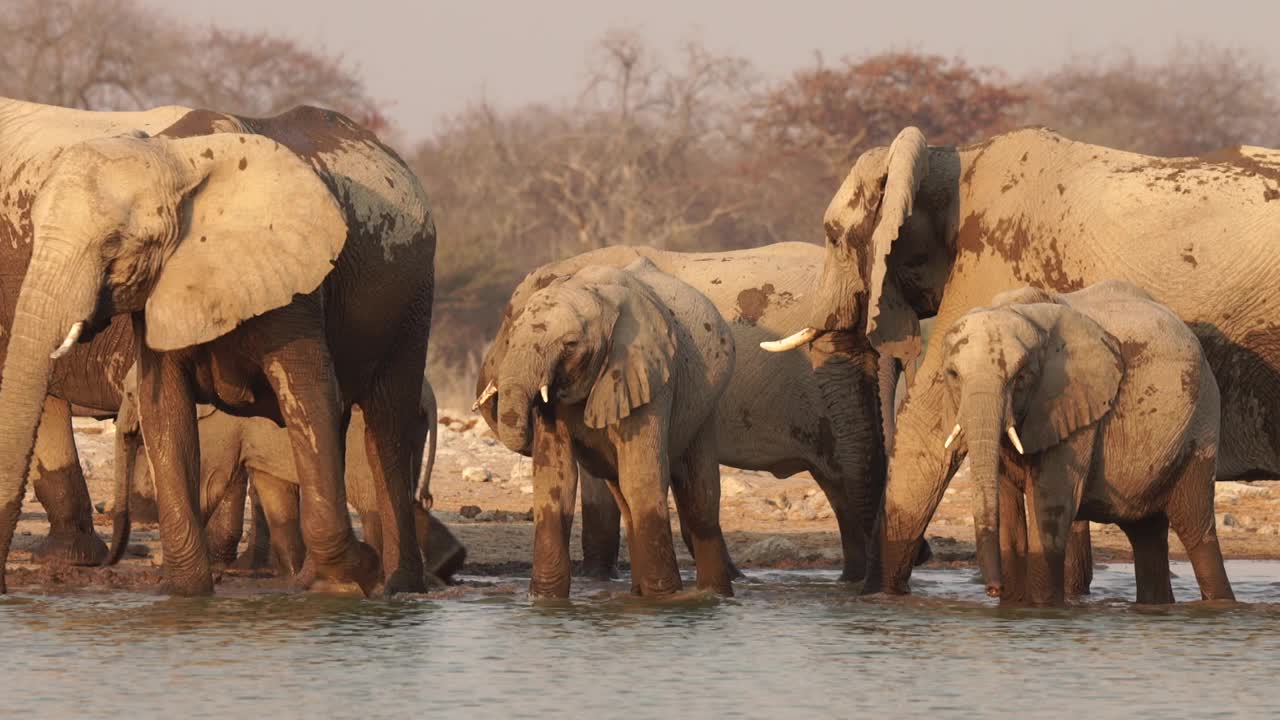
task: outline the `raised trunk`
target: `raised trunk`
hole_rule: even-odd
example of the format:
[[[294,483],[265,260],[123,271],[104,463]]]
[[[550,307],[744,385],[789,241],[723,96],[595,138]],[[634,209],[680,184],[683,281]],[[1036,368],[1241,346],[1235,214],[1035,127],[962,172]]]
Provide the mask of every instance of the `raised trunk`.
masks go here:
[[[911,570],[926,527],[942,497],[948,481],[958,465],[956,453],[943,447],[948,430],[938,430],[939,417],[945,422],[943,385],[930,384],[919,393],[909,396],[898,414],[897,433],[889,469],[880,533],[880,564],[869,573],[863,592],[907,593]]]
[[[961,399],[959,416],[973,481],[973,512],[978,562],[986,585],[987,594],[994,597],[999,596],[1002,584],[999,543],[999,518],[998,507],[1000,448],[1004,421],[1005,399],[1003,388],[994,382],[985,387],[967,389]]]
[[[35,250],[18,298],[4,366],[0,373],[0,593],[5,591],[3,570],[22,504],[35,435],[47,391],[52,352],[62,343],[73,323],[85,320],[93,310],[98,290],[99,277],[94,266],[85,261],[85,254],[69,251],[64,243],[38,234]]]

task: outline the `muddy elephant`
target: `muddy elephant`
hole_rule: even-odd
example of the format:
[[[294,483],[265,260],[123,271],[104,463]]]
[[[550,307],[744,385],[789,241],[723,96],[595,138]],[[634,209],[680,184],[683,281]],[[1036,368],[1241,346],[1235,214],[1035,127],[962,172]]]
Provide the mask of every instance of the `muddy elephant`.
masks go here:
[[[553,279],[530,296],[521,313],[504,322],[505,354],[493,377],[498,437],[508,449],[533,456],[535,531],[531,596],[566,597],[570,588],[569,541],[580,464],[597,477],[617,479],[609,484],[621,509],[631,556],[633,591],[646,596],[666,595],[681,589],[668,512],[668,491],[675,494],[677,509],[694,545],[698,587],[732,595],[728,557],[719,523],[719,473],[715,445],[717,403],[734,369],[733,335],[712,304],[697,291],[641,258],[623,268],[593,265]]]
[[[120,401],[120,382],[132,362],[133,340],[128,318],[120,318],[90,343],[78,345],[51,365],[47,398],[41,412],[28,475],[51,523],[48,535],[33,550],[36,559],[80,565],[97,565],[107,554],[106,546],[93,530],[91,504],[74,441],[71,416],[113,417]],[[36,193],[50,175],[54,159],[62,149],[79,142],[135,131],[156,133],[173,124],[190,109],[172,106],[142,112],[88,113],[0,98],[0,165],[8,168],[0,177],[0,365],[7,354],[20,286],[32,258],[34,230],[31,212]]]
[[[946,330],[938,350],[943,361],[939,373],[919,381],[907,403],[915,408],[901,424],[891,463],[883,538],[885,590],[905,592],[912,552],[960,459],[968,457],[974,486],[974,515],[979,564],[990,595],[1040,605],[1063,603],[1066,550],[1073,520],[1117,523],[1133,545],[1139,602],[1172,602],[1167,541],[1171,526],[1187,550],[1205,599],[1232,599],[1215,528],[1213,493],[1220,407],[1217,385],[1196,338],[1178,317],[1130,282],[1108,281],[1065,295],[1030,288],[1002,293],[988,307],[972,309]],[[1026,520],[1006,529],[1001,521],[1001,478],[1024,493]]]
[[[287,432],[267,418],[239,418],[202,404],[197,410],[201,457],[199,503],[213,563],[225,566],[237,565],[245,569],[261,569],[271,565],[283,575],[294,575],[302,571],[305,553],[299,518],[299,485]],[[144,454],[145,450],[136,417],[136,396],[126,388],[126,397],[117,419],[115,485],[111,563],[119,560],[127,543],[131,524],[128,497],[154,488]],[[346,498],[360,515],[364,540],[381,553],[382,527],[373,472],[366,450],[364,413],[353,407],[346,443]],[[446,582],[462,566],[467,553],[445,524],[433,516],[425,506],[414,506],[417,536],[427,572]],[[425,461],[419,452],[412,466],[422,468],[418,486],[423,497],[429,498],[430,479],[435,462],[437,405],[431,385],[424,379],[420,402],[420,431],[428,437]],[[237,564],[237,551],[243,534],[245,501],[252,483],[254,519],[248,548]]]
[[[409,436],[424,367],[432,298],[435,231],[425,193],[404,163],[372,134],[337,113],[302,106],[274,118],[248,119],[206,111],[188,112],[164,130],[80,139],[40,151],[45,180],[26,197],[32,261],[15,300],[16,311],[0,382],[0,563],[7,557],[37,425],[56,359],[124,315],[131,326],[138,369],[140,421],[157,484],[166,588],[175,595],[213,592],[208,553],[193,503],[200,469],[195,407],[198,401],[237,415],[270,417],[288,428],[302,491],[301,528],[320,578],[355,582],[368,594],[384,575],[386,591],[424,588],[421,554],[414,536],[411,449],[423,440]],[[382,564],[373,549],[355,539],[347,513],[342,478],[342,433],[352,404],[364,409],[369,444],[379,454],[377,486],[384,530]],[[22,131],[34,138],[60,137],[64,127],[92,121],[92,114],[22,105]]]
[[[1076,142],[1044,128],[1020,129],[968,147],[928,146],[920,130],[908,127],[890,145],[863,153],[832,200],[824,217],[826,249],[821,282],[806,300],[807,321],[781,347],[799,347],[831,335],[862,334],[870,343],[859,351],[868,359],[877,351],[909,365],[920,352],[919,319],[933,316],[945,328],[970,309],[988,304],[996,293],[1028,286],[1066,293],[1112,278],[1137,283],[1189,325],[1199,340],[1221,390],[1222,423],[1234,431],[1223,435],[1216,461],[1220,480],[1280,472],[1280,349],[1280,274],[1271,258],[1280,233],[1280,152],[1245,145],[1197,157],[1157,158]],[[941,365],[941,355],[926,350],[916,378],[934,377]],[[908,422],[909,402],[898,422]]]
[[[807,243],[782,243],[758,248],[716,253],[683,253],[617,245],[535,268],[515,290],[505,310],[505,319],[483,361],[476,392],[485,398],[476,407],[496,434],[499,396],[488,393],[509,350],[511,321],[522,315],[530,297],[539,289],[588,265],[622,267],[642,257],[697,290],[714,304],[733,335],[736,352],[734,371],[715,416],[717,457],[719,464],[786,477],[809,471],[827,497],[839,525],[844,561],[842,579],[861,581],[884,481],[884,450],[877,426],[878,378],[876,357],[858,353],[867,341],[856,333],[831,333],[809,348],[816,370],[804,354],[769,354],[758,347],[805,319],[803,298],[821,279],[822,248]],[[595,478],[583,477],[583,554],[586,573],[602,578],[610,575],[618,554],[619,513],[611,496]]]

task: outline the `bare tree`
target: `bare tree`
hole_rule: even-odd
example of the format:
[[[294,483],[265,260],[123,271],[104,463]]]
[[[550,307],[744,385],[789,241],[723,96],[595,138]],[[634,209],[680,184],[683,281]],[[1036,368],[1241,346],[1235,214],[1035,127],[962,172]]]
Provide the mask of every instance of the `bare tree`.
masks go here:
[[[165,104],[180,104],[254,115],[274,114],[299,104],[311,104],[337,109],[377,131],[388,129],[381,104],[370,97],[357,73],[340,58],[302,47],[292,40],[261,33],[245,33],[210,27],[196,31],[135,0],[9,0],[0,6],[0,59],[6,71],[0,75],[0,95],[69,107],[107,110],[138,109]]]
[[[90,109],[138,109],[155,103],[156,97],[165,95],[165,82],[160,71],[177,46],[173,41],[175,26],[153,13],[144,11],[135,0],[11,0],[0,7],[0,59],[6,71],[0,75],[0,92],[7,96],[58,105]]]
[[[1141,62],[1128,52],[1096,60],[1076,60],[1028,84],[1035,98],[1027,119],[1050,126],[1076,139],[1151,154],[1174,156],[1195,154],[1241,143],[1275,146],[1280,143],[1280,84],[1274,70],[1253,53],[1202,44],[1179,44],[1160,62]]]

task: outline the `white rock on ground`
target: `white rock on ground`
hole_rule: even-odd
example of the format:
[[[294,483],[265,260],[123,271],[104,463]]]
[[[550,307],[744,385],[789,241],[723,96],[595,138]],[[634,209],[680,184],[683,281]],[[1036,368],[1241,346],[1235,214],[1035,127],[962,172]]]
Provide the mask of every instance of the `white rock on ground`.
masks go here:
[[[492,479],[492,473],[485,468],[472,466],[464,469],[462,475],[464,481],[477,483],[490,482]]]

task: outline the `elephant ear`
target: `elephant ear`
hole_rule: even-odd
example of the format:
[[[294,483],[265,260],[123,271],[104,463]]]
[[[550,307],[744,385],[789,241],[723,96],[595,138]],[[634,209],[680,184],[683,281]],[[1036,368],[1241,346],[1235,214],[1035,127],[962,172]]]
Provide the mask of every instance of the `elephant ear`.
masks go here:
[[[606,359],[587,399],[584,419],[588,426],[597,429],[615,424],[652,399],[656,392],[669,381],[676,346],[675,329],[668,312],[647,287],[636,280],[626,285],[608,285],[597,288],[607,313],[615,315],[609,333]]]
[[[181,224],[176,248],[163,265],[146,304],[146,343],[155,350],[167,351],[203,343],[223,335],[250,318],[290,303],[295,295],[313,292],[330,272],[348,235],[344,216],[330,191],[306,162],[268,137],[240,134],[217,134],[179,139],[158,138],[147,142],[163,143],[187,171],[186,186],[190,189],[180,208]]]
[[[1027,400],[1024,422],[1019,431],[1026,453],[1036,453],[1058,444],[1080,429],[1098,422],[1112,407],[1125,371],[1118,341],[1090,318],[1064,305],[1036,304],[1019,307],[1017,311],[1044,330],[1046,335],[1042,348],[1040,375]]]
[[[889,148],[883,167],[878,169],[877,183],[882,183],[883,191],[870,244],[867,322],[866,335],[876,348],[909,362],[920,352],[919,319],[905,297],[889,266],[890,257],[903,225],[913,212],[915,197],[928,171],[928,149],[924,134],[914,126],[901,131]]]

